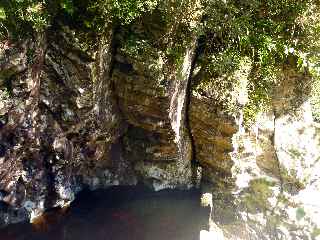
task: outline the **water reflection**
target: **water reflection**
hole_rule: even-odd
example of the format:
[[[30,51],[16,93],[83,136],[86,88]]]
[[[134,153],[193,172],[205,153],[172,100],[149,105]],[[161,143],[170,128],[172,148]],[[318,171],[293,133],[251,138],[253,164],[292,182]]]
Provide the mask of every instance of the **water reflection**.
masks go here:
[[[200,230],[203,229],[207,222],[209,212],[205,209],[200,207],[199,201],[200,197],[200,193],[196,190],[190,191],[168,191],[152,192],[140,187],[118,187],[106,190],[93,192],[85,191],[80,194],[75,202],[74,201],[69,209],[57,209],[49,212],[42,218],[38,218],[34,225],[26,223],[12,225],[4,229],[0,230],[0,239],[4,240],[111,240],[198,240]]]

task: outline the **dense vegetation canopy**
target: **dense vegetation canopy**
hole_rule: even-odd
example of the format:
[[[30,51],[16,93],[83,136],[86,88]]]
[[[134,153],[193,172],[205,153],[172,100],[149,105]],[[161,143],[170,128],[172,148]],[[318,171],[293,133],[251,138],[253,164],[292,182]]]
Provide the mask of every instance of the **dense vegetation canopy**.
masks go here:
[[[256,70],[249,85],[250,101],[246,109],[248,117],[268,102],[270,86],[274,85],[278,68],[291,57],[301,71],[307,70],[315,76],[316,82],[320,73],[319,59],[320,35],[319,9],[320,5],[318,0],[202,0],[195,1],[185,0],[77,0],[1,0],[0,5],[0,39],[5,40],[17,40],[29,34],[30,36],[45,31],[60,21],[93,34],[98,38],[107,27],[128,26],[146,15],[156,12],[159,16],[158,20],[171,27],[173,31],[179,32],[175,36],[177,42],[187,40],[190,33],[198,36],[201,53],[199,59],[209,80],[217,76],[235,71],[243,59],[250,61]],[[314,103],[320,105],[320,84],[315,84],[314,90]],[[176,46],[167,50],[172,56],[179,57],[180,48]],[[201,14],[201,20],[195,25],[191,16]],[[316,117],[320,119],[320,114]]]

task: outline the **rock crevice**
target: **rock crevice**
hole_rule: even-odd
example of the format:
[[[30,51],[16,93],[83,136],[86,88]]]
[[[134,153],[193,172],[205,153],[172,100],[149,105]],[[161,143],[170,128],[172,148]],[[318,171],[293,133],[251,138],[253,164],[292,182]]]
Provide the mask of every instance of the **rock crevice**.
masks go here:
[[[213,201],[211,205],[215,220],[226,225],[237,218],[255,226],[258,232],[266,229],[280,231],[275,224],[267,226],[267,221],[274,223],[275,219],[265,219],[272,215],[285,216],[280,207],[289,208],[289,203],[280,199],[280,195],[302,202],[301,198],[309,193],[303,190],[319,187],[317,168],[319,164],[319,128],[312,120],[307,88],[301,89],[299,84],[310,81],[310,77],[286,65],[282,71],[281,84],[275,88],[271,103],[273,112],[259,113],[254,127],[245,129],[243,125],[243,105],[248,97],[247,88],[250,67],[244,65],[231,76],[215,76],[206,72],[208,67],[199,62],[207,57],[203,51],[199,52],[198,40],[193,32],[190,39],[178,43],[176,32],[170,32],[168,39],[157,37],[173,29],[178,32],[180,22],[173,27],[142,19],[125,27],[121,26],[116,30],[108,26],[98,40],[97,48],[89,51],[79,48],[77,33],[66,26],[56,26],[41,38],[10,46],[6,51],[0,51],[0,175],[0,204],[5,205],[0,210],[0,224],[6,224],[34,218],[48,208],[66,205],[75,198],[76,193],[85,188],[95,189],[118,185],[146,184],[156,191],[167,188],[189,188],[201,185]],[[177,55],[170,54],[171,49],[177,49]],[[199,16],[194,19],[194,24],[199,24]],[[291,220],[282,224],[295,225]],[[156,32],[148,31],[155,26]],[[310,215],[314,214],[305,207]],[[207,74],[210,79],[203,79]]]

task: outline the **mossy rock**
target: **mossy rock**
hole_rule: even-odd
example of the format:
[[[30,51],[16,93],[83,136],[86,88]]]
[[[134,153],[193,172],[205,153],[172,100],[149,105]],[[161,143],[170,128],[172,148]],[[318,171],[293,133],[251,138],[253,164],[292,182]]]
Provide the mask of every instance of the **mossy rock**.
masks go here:
[[[263,178],[259,178],[261,179],[255,179],[250,181],[249,186],[242,198],[241,200],[244,206],[247,210],[249,212],[254,214],[257,213],[262,212],[266,212],[270,207],[270,203],[268,202],[268,198],[272,197],[273,193],[273,192],[271,188],[275,184]]]

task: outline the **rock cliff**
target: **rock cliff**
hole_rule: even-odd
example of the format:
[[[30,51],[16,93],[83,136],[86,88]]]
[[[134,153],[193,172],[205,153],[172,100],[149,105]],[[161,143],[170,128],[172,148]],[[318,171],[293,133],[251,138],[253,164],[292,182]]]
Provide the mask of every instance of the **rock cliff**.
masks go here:
[[[57,206],[63,206],[74,200],[75,194],[84,188],[96,189],[116,185],[133,185],[142,183],[154,189],[200,187],[213,194],[213,218],[223,230],[227,239],[250,239],[306,239],[304,235],[315,236],[320,227],[319,206],[311,198],[319,195],[319,126],[313,121],[309,100],[310,89],[306,87],[311,80],[307,73],[301,73],[290,64],[284,65],[280,75],[280,84],[273,89],[271,108],[267,111],[260,111],[256,120],[250,128],[244,126],[243,109],[246,103],[246,78],[251,70],[250,65],[240,65],[241,77],[235,73],[231,76],[220,76],[208,83],[204,83],[205,72],[198,60],[206,57],[200,48],[200,41],[192,35],[185,41],[171,35],[179,34],[178,25],[166,26],[147,20],[157,16],[148,17],[128,27],[107,27],[94,50],[84,50],[79,41],[79,33],[64,24],[58,24],[33,38],[13,43],[2,44],[0,55],[0,224],[6,224],[34,218],[47,209]],[[172,49],[181,48],[180,55],[172,59],[164,45],[169,45]],[[191,20],[197,25],[201,18],[200,14]]]

